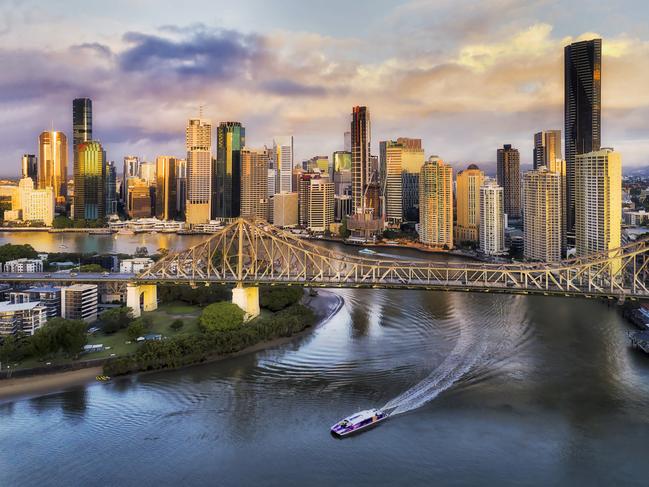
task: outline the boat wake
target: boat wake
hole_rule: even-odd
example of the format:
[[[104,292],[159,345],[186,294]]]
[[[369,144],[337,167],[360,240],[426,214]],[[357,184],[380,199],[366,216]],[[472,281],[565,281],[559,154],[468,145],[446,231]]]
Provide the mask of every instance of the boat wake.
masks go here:
[[[441,393],[449,388],[473,369],[477,364],[481,363],[486,351],[485,341],[476,336],[470,336],[465,329],[461,329],[459,338],[453,350],[439,366],[424,379],[409,389],[385,404],[381,409],[393,415],[404,413],[418,408],[437,397]]]

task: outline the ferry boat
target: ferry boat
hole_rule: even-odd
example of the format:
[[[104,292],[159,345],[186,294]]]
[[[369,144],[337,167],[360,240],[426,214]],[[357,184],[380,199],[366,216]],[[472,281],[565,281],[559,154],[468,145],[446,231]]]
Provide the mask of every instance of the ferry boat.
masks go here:
[[[376,254],[376,252],[368,248],[364,248],[358,251],[358,252],[365,255],[372,255]]]
[[[375,426],[380,422],[388,418],[388,414],[382,410],[373,408],[356,413],[343,419],[331,427],[331,432],[334,436],[341,437],[345,437],[370,428]]]

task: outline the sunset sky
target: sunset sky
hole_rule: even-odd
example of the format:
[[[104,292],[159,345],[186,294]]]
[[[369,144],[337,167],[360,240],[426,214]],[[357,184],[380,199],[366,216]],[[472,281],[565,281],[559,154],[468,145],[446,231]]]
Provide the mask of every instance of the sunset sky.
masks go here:
[[[649,165],[649,3],[641,1],[554,1],[522,2],[506,0],[314,1],[292,0],[156,2],[147,0],[53,1],[0,0],[0,176],[18,176],[21,153],[37,153],[37,134],[53,125],[71,138],[71,99],[87,95],[93,99],[94,138],[103,142],[109,159],[120,163],[124,155],[135,154],[150,160],[162,154],[183,156],[186,118],[198,115],[198,105],[205,105],[204,115],[214,123],[231,119],[244,123],[249,147],[271,144],[273,135],[294,134],[296,161],[342,149],[352,105],[369,105],[372,119],[372,151],[378,155],[378,141],[401,136],[422,138],[427,155],[436,154],[457,165],[494,161],[497,148],[508,142],[520,149],[522,162],[531,164],[533,132],[544,129],[563,128],[563,46],[578,39],[603,37],[603,115],[602,144],[620,150],[625,167]]]

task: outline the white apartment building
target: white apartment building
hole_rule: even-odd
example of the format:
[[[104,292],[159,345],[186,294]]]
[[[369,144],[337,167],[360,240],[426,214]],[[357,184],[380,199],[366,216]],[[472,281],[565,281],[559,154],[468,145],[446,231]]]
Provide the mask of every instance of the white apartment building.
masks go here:
[[[151,267],[154,263],[153,259],[147,258],[134,258],[130,259],[125,259],[120,262],[119,269],[120,273],[131,273],[136,274],[145,270]]]
[[[23,258],[5,262],[4,267],[4,272],[11,273],[34,273],[43,271],[43,261],[39,259],[32,259]]]
[[[563,239],[562,232],[563,211],[562,204],[562,177],[560,173],[550,171],[544,166],[540,166],[535,170],[526,172],[523,179],[524,235],[524,256],[528,259],[546,262],[555,262],[561,260]]]
[[[480,188],[480,219],[479,232],[480,250],[487,255],[500,255],[506,252],[505,241],[504,191],[502,187],[498,185],[496,181],[488,178]]]
[[[61,293],[61,309],[63,318],[93,322],[97,320],[98,292],[98,286],[94,284],[76,284],[71,286],[62,288]]]

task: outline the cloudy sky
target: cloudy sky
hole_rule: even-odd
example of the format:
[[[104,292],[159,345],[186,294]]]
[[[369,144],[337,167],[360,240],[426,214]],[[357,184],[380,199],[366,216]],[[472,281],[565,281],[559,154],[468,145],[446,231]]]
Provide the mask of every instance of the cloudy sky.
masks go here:
[[[621,150],[625,167],[649,165],[649,3],[640,0],[598,1],[430,0],[194,0],[190,2],[139,0],[71,0],[61,1],[0,0],[0,175],[18,175],[20,154],[37,152],[37,134],[53,125],[71,137],[71,100],[86,95],[93,99],[95,138],[102,141],[111,160],[119,161],[128,153],[151,159],[160,154],[183,155],[185,119],[198,114],[198,107],[205,104],[204,115],[213,121],[238,120],[246,125],[248,146],[255,147],[270,143],[274,134],[294,134],[296,161],[341,149],[352,105],[371,107],[373,152],[378,153],[378,140],[403,136],[422,138],[427,155],[436,154],[457,165],[494,161],[497,147],[508,142],[521,149],[522,163],[531,162],[533,132],[548,128],[563,128],[563,46],[575,40],[603,37],[603,144]]]

